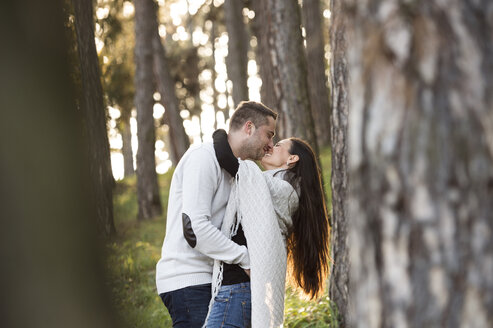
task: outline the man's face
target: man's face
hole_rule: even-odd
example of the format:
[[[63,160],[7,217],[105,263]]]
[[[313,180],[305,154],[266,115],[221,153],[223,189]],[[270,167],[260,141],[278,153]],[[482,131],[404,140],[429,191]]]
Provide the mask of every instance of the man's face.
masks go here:
[[[268,118],[268,123],[259,127],[254,127],[254,131],[252,135],[246,140],[244,147],[243,147],[247,158],[255,160],[261,160],[265,154],[271,152],[273,147],[273,137],[275,136],[276,120],[269,116]]]

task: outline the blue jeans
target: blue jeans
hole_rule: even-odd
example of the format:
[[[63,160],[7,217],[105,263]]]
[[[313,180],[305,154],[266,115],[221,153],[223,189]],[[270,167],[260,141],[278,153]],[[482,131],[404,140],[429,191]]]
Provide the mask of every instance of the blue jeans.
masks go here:
[[[172,319],[173,327],[180,328],[201,328],[203,325],[206,318],[211,297],[211,284],[205,284],[203,285],[191,286],[165,293],[159,294]]]
[[[215,298],[213,306],[207,322],[207,328],[231,327],[240,328],[247,328],[251,327],[251,299],[250,282],[237,284],[222,286],[219,292]]]

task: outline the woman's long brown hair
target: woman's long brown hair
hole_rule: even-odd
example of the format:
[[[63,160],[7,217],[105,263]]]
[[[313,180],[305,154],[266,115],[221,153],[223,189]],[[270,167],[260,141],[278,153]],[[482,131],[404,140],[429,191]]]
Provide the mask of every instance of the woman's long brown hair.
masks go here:
[[[294,185],[299,186],[299,206],[293,217],[293,226],[288,239],[288,258],[292,277],[305,293],[312,298],[319,296],[323,289],[328,272],[329,260],[329,243],[330,229],[320,170],[319,166],[312,148],[303,140],[296,138],[290,138],[291,144],[289,154],[298,155],[299,159],[294,166],[288,169],[287,179]]]

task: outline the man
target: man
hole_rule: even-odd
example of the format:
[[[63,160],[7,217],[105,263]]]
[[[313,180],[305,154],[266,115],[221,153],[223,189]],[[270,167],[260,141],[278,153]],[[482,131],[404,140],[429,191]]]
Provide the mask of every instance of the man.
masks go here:
[[[184,327],[189,328],[202,327],[206,317],[211,296],[211,287],[213,260],[217,259],[229,264],[237,265],[248,273],[250,265],[247,247],[234,243],[219,231],[223,219],[231,187],[231,182],[238,168],[237,158],[259,160],[273,148],[277,114],[263,104],[255,102],[241,102],[231,117],[228,135],[224,130],[217,130],[213,136],[214,142],[190,148],[177,165],[172,179],[168,204],[166,236],[162,248],[162,255],[156,267],[156,281],[158,293],[161,297],[171,316],[174,327]]]

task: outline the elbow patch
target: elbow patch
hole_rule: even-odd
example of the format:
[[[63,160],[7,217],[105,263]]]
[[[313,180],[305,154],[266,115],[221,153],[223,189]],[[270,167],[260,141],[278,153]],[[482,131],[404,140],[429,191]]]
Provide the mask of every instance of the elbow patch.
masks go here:
[[[189,245],[193,248],[196,246],[197,239],[193,231],[190,218],[187,214],[183,213],[182,213],[183,233],[185,239]]]

